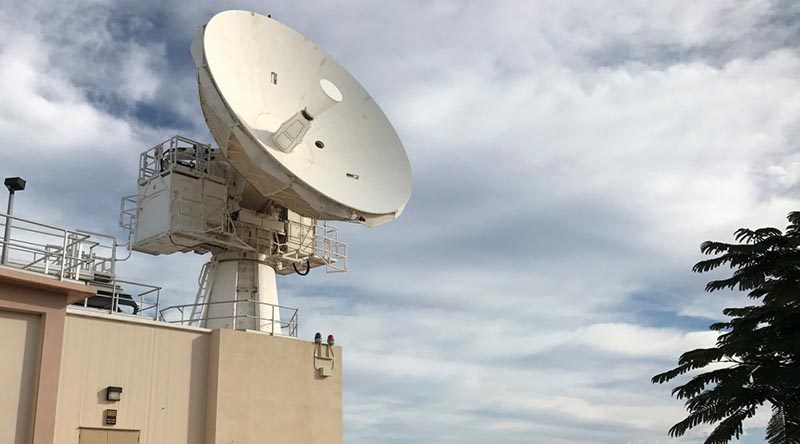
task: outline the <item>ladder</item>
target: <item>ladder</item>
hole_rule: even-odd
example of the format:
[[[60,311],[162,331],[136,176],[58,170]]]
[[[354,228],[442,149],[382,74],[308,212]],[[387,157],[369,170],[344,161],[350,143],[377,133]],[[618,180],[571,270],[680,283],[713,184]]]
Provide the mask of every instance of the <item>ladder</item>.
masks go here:
[[[206,302],[211,291],[213,282],[214,271],[216,267],[216,262],[212,260],[204,264],[201,270],[200,276],[198,280],[198,290],[195,299],[195,304],[193,305],[189,325],[194,326],[201,326],[201,322],[207,316],[207,306]]]

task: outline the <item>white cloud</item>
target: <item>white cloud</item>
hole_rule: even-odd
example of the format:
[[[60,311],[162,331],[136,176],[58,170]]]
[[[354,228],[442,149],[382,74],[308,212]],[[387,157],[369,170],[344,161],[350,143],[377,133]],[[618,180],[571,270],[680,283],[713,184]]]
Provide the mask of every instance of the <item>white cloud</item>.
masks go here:
[[[694,332],[688,332],[672,329],[655,328],[619,323],[603,323],[581,328],[576,332],[576,340],[591,347],[610,352],[634,356],[668,357],[676,356],[685,351],[701,348],[709,348],[715,345],[718,334],[712,331]]]
[[[125,97],[133,101],[141,101],[153,98],[161,85],[161,80],[157,71],[151,66],[162,61],[163,57],[163,48],[159,47],[160,51],[155,52],[150,48],[144,48],[139,45],[131,45],[129,52],[124,57],[124,62],[119,68],[122,73],[122,77],[123,81],[120,87]]]
[[[776,165],[769,166],[766,170],[767,174],[773,178],[777,179],[778,182],[785,187],[791,187],[797,185],[800,180],[800,162],[794,161],[788,163],[786,168]]]
[[[73,150],[96,149],[114,142],[130,140],[133,131],[127,122],[104,114],[88,103],[79,89],[48,68],[48,63],[50,48],[44,45],[32,35],[21,34],[14,37],[0,52],[0,82],[6,86],[4,100],[0,101],[0,133],[8,155],[16,156],[24,153],[15,153],[12,147],[17,147]]]

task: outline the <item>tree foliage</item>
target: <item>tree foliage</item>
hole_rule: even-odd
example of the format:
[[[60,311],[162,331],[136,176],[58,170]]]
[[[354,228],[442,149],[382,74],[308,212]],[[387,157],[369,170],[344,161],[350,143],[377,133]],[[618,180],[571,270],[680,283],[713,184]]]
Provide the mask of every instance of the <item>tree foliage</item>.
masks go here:
[[[671,391],[674,396],[685,401],[688,416],[668,430],[670,436],[682,436],[690,429],[701,424],[711,424],[716,426],[706,439],[705,444],[726,444],[743,433],[743,420],[753,416],[758,408],[770,404],[772,409],[771,419],[766,430],[766,439],[769,444],[800,444],[800,211],[788,215],[790,224],[784,232],[776,228],[740,229],[735,232],[736,243],[704,242],[701,246],[702,253],[714,257],[697,263],[692,270],[702,274],[726,265],[735,271],[730,278],[709,281],[705,289],[709,292],[730,289],[745,291],[755,303],[745,307],[724,309],[723,313],[730,320],[711,324],[710,329],[720,332],[715,347],[688,351],[681,356],[676,367],[652,378],[653,383],[664,383],[692,371],[690,380]]]

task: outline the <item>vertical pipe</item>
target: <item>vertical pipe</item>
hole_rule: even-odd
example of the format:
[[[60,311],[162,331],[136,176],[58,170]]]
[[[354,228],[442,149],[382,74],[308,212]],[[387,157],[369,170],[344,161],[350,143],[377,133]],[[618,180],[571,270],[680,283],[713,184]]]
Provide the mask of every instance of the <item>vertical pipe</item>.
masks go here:
[[[11,228],[12,221],[11,216],[13,216],[13,209],[14,197],[15,193],[13,190],[9,190],[9,196],[7,214],[4,232],[2,257],[0,259],[0,264],[4,265],[8,264],[7,263],[9,252],[9,244],[10,240]]]

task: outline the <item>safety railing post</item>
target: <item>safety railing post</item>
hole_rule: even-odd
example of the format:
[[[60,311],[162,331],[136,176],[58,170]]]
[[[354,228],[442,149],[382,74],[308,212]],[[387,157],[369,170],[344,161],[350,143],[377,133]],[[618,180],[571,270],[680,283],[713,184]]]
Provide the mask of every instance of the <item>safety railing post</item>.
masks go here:
[[[117,310],[117,304],[118,300],[117,291],[117,284],[118,284],[116,280],[112,280],[112,294],[111,309],[111,313],[115,313]]]
[[[238,304],[237,299],[234,299],[233,304],[233,312],[231,318],[231,328],[235,330],[236,328],[236,318],[238,311]]]
[[[155,311],[156,314],[154,314],[154,320],[157,320],[157,314],[159,313],[160,301],[160,287],[156,292]]]
[[[67,234],[66,230],[62,230],[63,234],[61,253],[61,264],[59,277],[63,282],[64,278],[64,274],[66,266],[66,260],[67,238]]]

